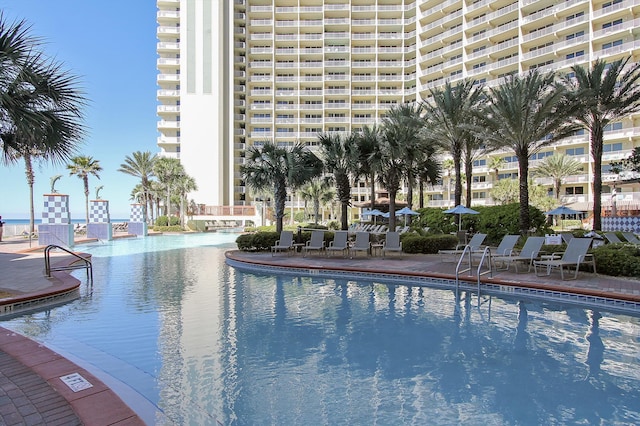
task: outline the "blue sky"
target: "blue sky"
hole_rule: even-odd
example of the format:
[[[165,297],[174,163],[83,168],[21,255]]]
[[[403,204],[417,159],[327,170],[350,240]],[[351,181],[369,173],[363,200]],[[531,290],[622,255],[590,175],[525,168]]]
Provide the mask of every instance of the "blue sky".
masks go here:
[[[157,152],[156,107],[156,5],[154,0],[114,0],[107,2],[91,0],[0,0],[0,8],[6,20],[25,19],[31,26],[31,34],[43,38],[46,43],[43,50],[50,56],[63,63],[64,67],[80,77],[81,86],[90,102],[85,114],[85,123],[89,131],[78,154],[89,155],[98,160],[103,168],[100,179],[90,178],[90,199],[94,198],[96,186],[104,185],[100,197],[109,201],[112,220],[129,218],[130,192],[139,180],[116,171],[126,156],[136,151]],[[56,184],[57,192],[69,194],[71,218],[85,218],[83,184],[79,178],[69,175],[64,165],[54,166],[46,164],[37,167],[34,195],[36,220],[41,217],[43,202],[42,195],[49,192],[51,176],[64,175]],[[0,215],[5,219],[28,218],[29,206],[28,188],[25,177],[23,162],[8,166],[0,163]]]

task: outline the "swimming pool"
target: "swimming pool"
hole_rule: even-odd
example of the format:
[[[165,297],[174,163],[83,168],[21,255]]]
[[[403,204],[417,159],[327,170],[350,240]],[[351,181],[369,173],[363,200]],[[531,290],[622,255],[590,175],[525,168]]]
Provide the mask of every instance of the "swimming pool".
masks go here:
[[[81,298],[63,306],[5,321],[0,324],[79,358],[126,383],[154,404],[162,414],[152,420],[159,424],[226,424],[249,425],[272,424],[497,424],[640,423],[640,321],[637,317],[558,304],[491,297],[478,309],[474,295],[407,284],[242,272],[225,264],[223,252],[234,247],[235,235],[202,234],[140,238],[81,248],[93,254],[95,282],[92,290],[83,285]]]

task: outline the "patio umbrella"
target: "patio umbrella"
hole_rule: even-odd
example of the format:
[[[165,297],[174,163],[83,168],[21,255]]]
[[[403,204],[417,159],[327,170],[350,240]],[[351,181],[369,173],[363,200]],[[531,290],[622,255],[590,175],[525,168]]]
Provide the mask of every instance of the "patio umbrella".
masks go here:
[[[384,213],[377,209],[373,209],[373,210],[367,212],[363,215],[369,215],[374,217],[374,223],[375,225],[377,215],[378,216],[383,216]]]
[[[479,214],[479,212],[461,205],[457,205],[457,206],[451,209],[444,211],[445,214],[455,214],[459,216],[458,223],[459,221],[459,230],[461,230],[461,215],[466,214]]]
[[[408,225],[407,224],[407,216],[410,215],[417,215],[421,214],[415,211],[414,211],[407,207],[405,207],[401,209],[396,211],[396,216],[403,215],[404,215],[404,226]]]
[[[581,213],[583,212],[577,211],[566,206],[561,206],[544,213],[547,215],[553,216],[570,215],[576,215]],[[562,223],[562,225],[561,229],[563,230],[564,223]]]

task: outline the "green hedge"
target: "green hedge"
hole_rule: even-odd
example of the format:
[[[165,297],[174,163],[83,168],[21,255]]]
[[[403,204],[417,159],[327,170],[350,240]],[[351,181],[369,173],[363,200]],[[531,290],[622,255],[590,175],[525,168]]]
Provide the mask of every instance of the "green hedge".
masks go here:
[[[403,234],[401,239],[402,243],[403,252],[410,253],[437,254],[440,249],[450,249],[454,248],[458,242],[458,240],[456,236],[448,234],[443,234],[427,236],[422,236],[415,234]]]
[[[598,273],[613,276],[623,276],[640,278],[640,247],[626,243],[618,243],[616,244],[608,244],[596,248],[592,250],[595,260]]]
[[[158,232],[183,232],[184,230],[180,225],[164,226],[159,226],[157,225],[152,227],[153,231]]]

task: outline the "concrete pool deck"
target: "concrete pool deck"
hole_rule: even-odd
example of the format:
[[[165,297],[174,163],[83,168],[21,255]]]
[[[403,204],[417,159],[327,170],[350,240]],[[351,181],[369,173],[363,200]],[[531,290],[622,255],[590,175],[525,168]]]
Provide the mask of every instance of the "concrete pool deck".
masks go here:
[[[141,425],[145,423],[110,388],[89,372],[36,342],[0,327],[0,423],[21,424]],[[274,267],[333,270],[404,276],[424,276],[455,279],[455,263],[443,263],[438,255],[393,254],[386,257],[360,255],[354,259],[314,254],[304,258],[300,253],[289,256],[285,254],[253,253],[231,251],[226,254],[230,259],[255,265]],[[9,293],[8,297],[0,300],[0,306],[14,299],[35,297],[79,287],[80,283],[65,272],[55,273],[51,279],[45,276],[42,248],[21,238],[0,242],[0,292]],[[526,286],[619,299],[640,303],[640,280],[613,277],[583,272],[573,281],[561,281],[558,273],[538,278],[533,272],[517,274],[509,271],[495,273],[491,278],[483,276],[483,281],[507,285]],[[94,386],[74,393],[60,378],[76,373]],[[56,254],[55,262],[68,262],[68,256]],[[75,250],[82,251],[82,240],[78,240]],[[38,422],[39,418],[47,421]]]

